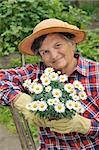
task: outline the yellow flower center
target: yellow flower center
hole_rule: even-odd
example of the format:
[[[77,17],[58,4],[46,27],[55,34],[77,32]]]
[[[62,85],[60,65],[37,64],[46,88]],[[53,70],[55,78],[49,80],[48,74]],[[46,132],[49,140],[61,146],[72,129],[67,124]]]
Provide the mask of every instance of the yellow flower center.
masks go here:
[[[37,92],[40,88],[38,87],[36,88]]]
[[[58,108],[59,110],[63,107],[59,105]]]
[[[45,82],[46,83],[49,81],[46,79]]]
[[[53,75],[52,78],[55,78],[55,75]]]
[[[44,108],[44,105],[42,104],[39,106],[42,108]]]
[[[59,93],[57,92],[55,92],[55,95],[59,95]]]
[[[71,89],[71,86],[68,86],[68,89]]]
[[[73,91],[73,90],[71,90],[70,92],[72,95]]]
[[[81,97],[84,97],[84,94],[81,94]]]
[[[34,85],[30,86],[33,88],[34,88]]]
[[[78,106],[78,104],[75,104],[76,109]]]
[[[35,104],[34,103],[33,108],[36,108],[37,106],[37,104]]]
[[[70,106],[72,106],[71,102],[69,105]]]

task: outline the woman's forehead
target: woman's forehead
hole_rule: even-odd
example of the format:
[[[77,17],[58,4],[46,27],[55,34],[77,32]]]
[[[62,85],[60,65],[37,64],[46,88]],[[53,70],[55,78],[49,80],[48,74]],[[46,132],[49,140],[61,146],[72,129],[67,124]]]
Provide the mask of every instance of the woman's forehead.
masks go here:
[[[51,33],[53,34],[48,34],[44,40],[41,45],[41,47],[45,47],[47,45],[52,45],[56,43],[57,42],[61,41],[63,38],[64,37],[62,37],[57,33]]]
[[[61,40],[66,40],[66,37],[63,35],[59,33],[51,33],[47,35],[42,44],[50,41],[53,43],[58,40],[60,41]]]

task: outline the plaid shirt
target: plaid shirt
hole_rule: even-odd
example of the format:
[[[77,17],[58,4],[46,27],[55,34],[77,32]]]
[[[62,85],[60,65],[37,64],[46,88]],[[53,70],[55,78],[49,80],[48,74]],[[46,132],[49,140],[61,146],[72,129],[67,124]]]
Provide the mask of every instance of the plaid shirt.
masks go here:
[[[91,128],[90,130],[86,135],[74,132],[72,133],[65,134],[61,134],[56,132],[52,132],[49,128],[45,128],[41,127],[39,131],[40,139],[40,150],[98,150],[99,148],[98,132],[99,128],[99,123],[98,125],[99,117],[98,111],[99,101],[99,64],[81,57],[78,57],[78,64],[74,72],[73,73],[69,78],[69,82],[71,82],[72,83],[75,79],[81,81],[85,89],[88,96],[87,100],[83,100],[83,103],[86,109],[83,115],[85,117],[91,119]],[[20,92],[25,92],[23,87],[22,84],[26,79],[32,79],[32,80],[39,76],[39,74],[41,74],[44,69],[41,65],[40,69],[37,65],[25,65],[24,67],[13,69],[5,70],[1,70],[0,73],[0,103],[8,105]]]

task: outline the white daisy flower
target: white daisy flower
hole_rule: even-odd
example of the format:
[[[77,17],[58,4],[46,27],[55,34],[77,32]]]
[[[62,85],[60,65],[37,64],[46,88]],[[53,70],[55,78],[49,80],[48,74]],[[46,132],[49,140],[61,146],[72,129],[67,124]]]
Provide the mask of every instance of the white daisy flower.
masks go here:
[[[65,92],[66,90],[68,93],[72,93],[70,92],[73,91],[74,87],[73,84],[69,83],[68,83],[64,85]]]
[[[23,86],[28,88],[29,87],[31,83],[31,79],[29,79],[25,80],[25,82],[23,84]]]
[[[29,90],[32,94],[34,91],[35,84],[36,85],[38,84],[34,82],[33,81],[29,87]]]
[[[79,92],[79,96],[81,100],[83,100],[87,99],[87,96],[85,92],[84,91],[80,91],[82,92]]]
[[[54,98],[53,100],[53,104],[57,104],[61,101],[57,98]]]
[[[47,74],[43,73],[40,78],[41,81],[47,77],[48,77]]]
[[[77,101],[73,103],[75,104],[74,105],[73,109],[77,111],[77,113],[80,107],[81,107],[81,103]]]
[[[47,86],[46,88],[45,86],[45,91],[48,92],[52,91],[51,90],[51,86]]]
[[[57,71],[58,74],[61,74],[61,71]]]
[[[82,106],[78,109],[78,113],[84,113],[85,110],[83,106]]]
[[[64,75],[60,75],[59,77],[59,81],[62,82],[64,82],[68,80],[68,77],[65,73]]]
[[[37,111],[38,109],[38,101],[34,101],[32,102],[31,103],[31,110],[33,111]]]
[[[47,76],[46,78],[42,79],[42,83],[45,87],[46,86],[50,84],[50,80]]]
[[[48,99],[47,102],[49,105],[53,105],[54,103],[53,104],[53,99]]]
[[[60,98],[62,95],[62,91],[59,89],[53,89],[52,92],[53,97],[58,98]]]
[[[45,101],[40,101],[38,105],[38,110],[41,111],[45,111],[47,109],[47,105]]]
[[[55,81],[58,80],[58,74],[54,72],[53,72],[49,74],[49,77],[51,81]]]
[[[44,74],[48,74],[47,75],[54,71],[54,69],[50,67],[46,68],[44,72],[46,73]]]
[[[78,88],[82,86],[82,85],[80,81],[76,80],[73,82],[74,87],[78,89],[80,89]]]
[[[70,94],[70,96],[72,96],[76,95],[76,90],[75,89],[71,89]]]
[[[74,105],[74,101],[70,100],[69,99],[66,103],[66,107],[70,110],[73,109]]]
[[[65,112],[65,108],[64,104],[60,102],[61,103],[56,104],[54,107],[56,112],[60,113],[64,113]]]
[[[84,91],[85,89],[83,85],[82,84],[77,88],[81,91]]]
[[[72,95],[73,100],[76,101],[80,100],[78,95]]]
[[[34,89],[34,93],[39,94],[43,91],[43,88],[41,84],[39,83],[37,84],[35,84]]]

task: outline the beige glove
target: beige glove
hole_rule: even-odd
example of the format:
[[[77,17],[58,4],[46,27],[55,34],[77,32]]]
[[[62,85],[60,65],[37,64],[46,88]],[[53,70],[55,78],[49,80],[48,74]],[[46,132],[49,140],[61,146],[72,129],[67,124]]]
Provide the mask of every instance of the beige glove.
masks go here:
[[[26,105],[32,101],[32,99],[30,95],[23,93],[22,93],[17,97],[16,98],[14,101],[14,104],[15,108],[16,108],[21,112],[23,113],[25,117],[29,122],[34,124],[39,127],[45,127],[45,121],[42,119],[37,116],[39,115],[35,115],[32,111],[31,113],[30,111],[26,109]]]
[[[90,130],[91,124],[91,120],[81,116],[78,114],[76,114],[73,119],[69,120],[71,119],[68,119],[64,118],[66,119],[54,120],[46,122],[46,126],[50,127],[52,131],[53,131],[65,134],[65,133],[76,132],[80,133],[85,134]]]

